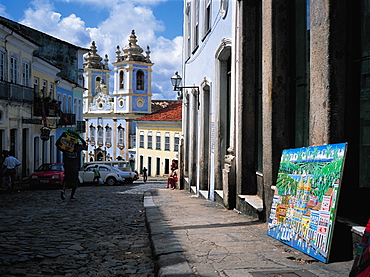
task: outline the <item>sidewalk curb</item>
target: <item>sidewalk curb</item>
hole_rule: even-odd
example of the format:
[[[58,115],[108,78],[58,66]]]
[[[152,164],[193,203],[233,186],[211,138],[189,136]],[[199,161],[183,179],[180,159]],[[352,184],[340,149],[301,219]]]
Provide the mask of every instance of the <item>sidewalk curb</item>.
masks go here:
[[[152,191],[148,191],[144,193],[144,206],[147,226],[153,254],[155,266],[155,272],[156,276],[182,276],[186,277],[195,276],[183,254],[183,249],[166,223],[163,219],[157,207],[153,201]]]

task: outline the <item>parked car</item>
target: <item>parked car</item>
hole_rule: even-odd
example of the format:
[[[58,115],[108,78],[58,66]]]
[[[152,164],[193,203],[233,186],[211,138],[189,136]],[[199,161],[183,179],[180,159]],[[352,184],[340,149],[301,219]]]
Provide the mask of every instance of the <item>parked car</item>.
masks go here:
[[[88,162],[83,165],[82,169],[84,169],[88,166],[97,164],[100,165],[106,165],[111,166],[122,171],[123,171],[123,176],[125,179],[125,183],[131,183],[139,179],[137,172],[133,171],[132,170],[130,165],[129,162],[123,161],[97,161],[95,162]]]
[[[29,181],[30,179],[30,188],[46,187],[49,188],[61,188],[64,178],[64,170],[63,163],[44,163],[33,173],[31,175]]]
[[[82,167],[82,170],[88,167],[89,166],[98,164],[99,166],[102,165],[106,165],[111,166],[121,171],[122,171],[123,178],[125,178],[125,183],[130,184],[134,181],[138,180],[139,179],[139,175],[134,171],[133,172],[129,163],[124,161],[98,161],[96,162],[89,162],[85,163]]]
[[[100,176],[104,183],[108,185],[115,185],[124,183],[125,179],[124,176],[124,172],[118,169],[108,165],[98,164],[98,168],[100,173]],[[91,164],[87,166],[84,166],[79,172],[79,180],[80,184],[92,183],[94,178],[94,174],[93,169],[95,168],[95,164]]]

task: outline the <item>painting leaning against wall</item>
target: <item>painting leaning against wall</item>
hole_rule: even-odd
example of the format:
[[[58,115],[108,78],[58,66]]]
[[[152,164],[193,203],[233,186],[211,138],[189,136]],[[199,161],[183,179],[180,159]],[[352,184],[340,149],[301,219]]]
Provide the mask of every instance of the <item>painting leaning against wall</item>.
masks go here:
[[[334,226],[341,179],[342,177],[345,156],[347,147],[346,143],[325,145],[283,150],[281,159],[270,216],[268,222],[268,229],[267,234],[290,246],[295,248],[325,263],[329,261],[330,247]]]

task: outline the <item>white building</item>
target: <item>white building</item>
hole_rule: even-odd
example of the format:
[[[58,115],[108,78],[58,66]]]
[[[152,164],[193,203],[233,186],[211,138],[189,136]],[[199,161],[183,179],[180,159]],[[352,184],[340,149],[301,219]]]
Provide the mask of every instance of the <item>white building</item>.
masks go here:
[[[200,89],[188,88],[183,90],[183,129],[184,139],[183,144],[185,151],[179,164],[183,164],[182,172],[184,177],[185,187],[190,187],[198,194],[203,194],[207,199],[216,200],[219,191],[219,197],[223,197],[222,171],[224,167],[224,157],[227,153],[227,149],[231,146],[230,133],[234,130],[230,120],[233,115],[232,102],[234,87],[232,78],[234,74],[232,50],[233,24],[233,6],[236,1],[184,1],[184,39],[183,54],[184,60],[183,69],[183,86],[197,86]]]
[[[112,160],[120,159],[132,162],[132,168],[135,169],[136,149],[136,127],[133,120],[151,112],[151,100],[152,96],[151,83],[151,74],[153,64],[150,59],[150,52],[148,46],[144,56],[143,50],[137,43],[137,38],[133,29],[129,39],[129,43],[121,49],[117,46],[116,57],[113,70],[114,86],[111,91],[109,84],[109,80],[111,71],[108,65],[108,57],[105,55],[104,64],[93,41],[89,53],[85,56],[84,71],[85,82],[87,89],[84,94],[84,117],[87,125],[88,153],[85,161]]]

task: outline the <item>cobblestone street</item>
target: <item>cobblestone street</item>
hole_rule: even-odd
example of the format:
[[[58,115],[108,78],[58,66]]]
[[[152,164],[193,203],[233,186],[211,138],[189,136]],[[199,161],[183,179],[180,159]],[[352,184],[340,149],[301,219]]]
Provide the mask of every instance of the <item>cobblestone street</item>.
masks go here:
[[[47,190],[23,191],[12,194],[0,194],[0,276],[150,276],[154,276],[154,271],[143,206],[143,192],[152,188],[164,187],[164,182],[149,182],[145,184],[139,182],[132,185],[117,186],[79,187],[76,194],[77,200],[69,200],[70,189],[66,193],[67,200],[60,200],[60,190]]]

